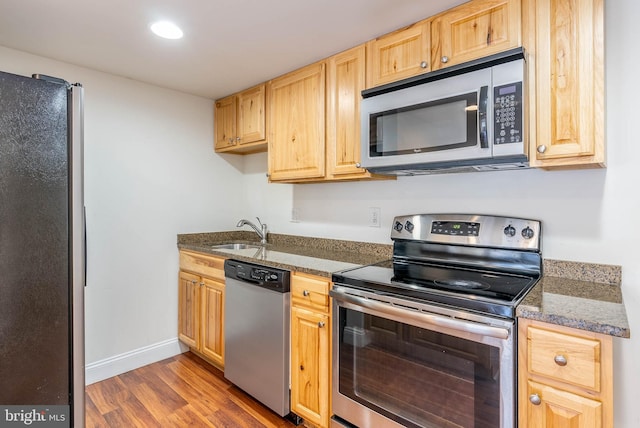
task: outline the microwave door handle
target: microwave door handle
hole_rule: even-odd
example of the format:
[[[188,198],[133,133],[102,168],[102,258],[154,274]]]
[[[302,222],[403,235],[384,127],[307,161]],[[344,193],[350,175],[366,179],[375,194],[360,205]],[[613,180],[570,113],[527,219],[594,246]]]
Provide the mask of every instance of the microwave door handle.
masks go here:
[[[478,106],[479,135],[480,143],[480,148],[489,148],[488,143],[487,118],[488,96],[488,86],[484,86],[480,88],[480,92]]]

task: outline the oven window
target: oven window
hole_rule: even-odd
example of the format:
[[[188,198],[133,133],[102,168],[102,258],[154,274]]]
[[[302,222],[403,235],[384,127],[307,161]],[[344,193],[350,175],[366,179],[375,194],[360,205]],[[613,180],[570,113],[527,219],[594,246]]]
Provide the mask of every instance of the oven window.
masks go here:
[[[413,427],[478,427],[494,428],[500,426],[500,350],[494,347],[352,310],[339,307],[340,337],[338,354],[339,386],[340,393],[404,426]]]
[[[376,113],[370,115],[370,157],[390,156],[452,149],[462,147],[473,146],[477,145],[477,91],[467,94],[392,110]]]

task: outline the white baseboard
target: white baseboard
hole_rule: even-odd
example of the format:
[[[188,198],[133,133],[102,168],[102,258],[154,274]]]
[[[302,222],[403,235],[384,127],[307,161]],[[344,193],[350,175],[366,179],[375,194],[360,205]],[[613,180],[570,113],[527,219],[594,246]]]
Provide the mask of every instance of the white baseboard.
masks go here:
[[[88,385],[126,372],[188,351],[189,348],[182,343],[176,338],[174,338],[118,355],[85,365],[85,384]]]

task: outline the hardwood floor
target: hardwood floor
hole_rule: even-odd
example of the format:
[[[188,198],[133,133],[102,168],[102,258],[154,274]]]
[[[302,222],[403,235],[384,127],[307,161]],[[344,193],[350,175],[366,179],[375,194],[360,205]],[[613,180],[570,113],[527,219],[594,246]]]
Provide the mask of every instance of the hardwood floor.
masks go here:
[[[86,390],[86,427],[217,427],[240,427],[255,428],[296,427],[292,423],[282,418],[224,379],[222,372],[208,364],[192,353],[185,353],[88,386]]]

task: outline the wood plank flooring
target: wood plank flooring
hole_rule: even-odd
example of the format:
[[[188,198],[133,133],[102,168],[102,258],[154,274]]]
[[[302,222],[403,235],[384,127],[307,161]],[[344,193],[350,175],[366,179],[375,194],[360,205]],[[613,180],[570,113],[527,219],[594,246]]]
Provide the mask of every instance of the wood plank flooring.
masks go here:
[[[293,428],[295,425],[279,416],[227,381],[222,372],[193,354],[188,352],[88,386],[86,390],[86,427],[132,427],[194,427]]]

